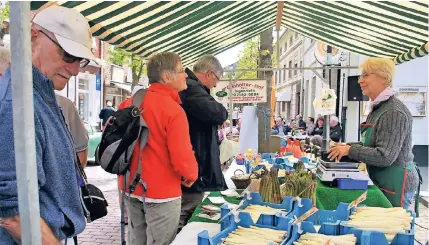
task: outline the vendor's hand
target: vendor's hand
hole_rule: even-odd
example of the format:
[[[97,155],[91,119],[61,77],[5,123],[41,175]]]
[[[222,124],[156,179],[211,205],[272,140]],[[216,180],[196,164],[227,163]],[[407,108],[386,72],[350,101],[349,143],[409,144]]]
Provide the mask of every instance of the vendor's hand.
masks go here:
[[[192,182],[186,179],[183,179],[181,182],[182,185],[189,188],[195,183],[193,182]]]
[[[348,156],[349,152],[351,146],[349,145],[337,145],[333,147],[327,152],[329,153],[328,157],[330,160],[334,160],[335,158],[338,162],[342,157],[347,156]]]

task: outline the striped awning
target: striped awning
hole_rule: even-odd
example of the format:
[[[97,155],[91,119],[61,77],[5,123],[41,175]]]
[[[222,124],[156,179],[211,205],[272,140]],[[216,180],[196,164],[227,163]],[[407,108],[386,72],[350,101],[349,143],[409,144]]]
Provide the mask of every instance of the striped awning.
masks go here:
[[[282,25],[309,37],[352,52],[372,57],[392,57],[397,64],[428,54],[428,1],[304,1],[284,2],[282,21]]]
[[[148,58],[153,52],[169,51],[178,53],[182,58],[184,64],[191,64],[204,54],[218,54],[243,42],[274,26],[276,17],[277,6],[275,2],[253,1],[128,1],[119,1],[93,2],[68,1],[55,3],[67,7],[76,9],[88,19],[94,36],[118,47]],[[50,2],[32,2],[32,10],[46,7],[54,3]]]
[[[205,54],[218,54],[247,40],[275,25],[278,3],[271,1],[111,1],[102,2],[96,1],[36,2],[32,3],[32,11],[55,4],[75,9],[82,13],[88,20],[95,37],[146,58],[155,52],[170,51],[178,53],[182,57],[184,65],[189,65]],[[313,39],[322,41],[336,47],[360,54],[373,57],[391,57],[397,64],[428,54],[428,0],[416,2],[398,1],[290,1],[284,2],[282,16],[278,15],[282,25]]]

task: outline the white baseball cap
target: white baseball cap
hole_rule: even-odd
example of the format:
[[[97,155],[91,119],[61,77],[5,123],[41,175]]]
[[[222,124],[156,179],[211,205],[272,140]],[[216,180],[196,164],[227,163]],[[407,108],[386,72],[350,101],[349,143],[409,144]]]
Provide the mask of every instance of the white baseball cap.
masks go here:
[[[60,6],[51,6],[42,10],[34,16],[33,22],[38,25],[53,33],[61,47],[68,53],[76,57],[89,59],[95,61],[96,59],[91,50],[92,46],[92,36],[89,24],[84,16],[80,13],[73,9]]]

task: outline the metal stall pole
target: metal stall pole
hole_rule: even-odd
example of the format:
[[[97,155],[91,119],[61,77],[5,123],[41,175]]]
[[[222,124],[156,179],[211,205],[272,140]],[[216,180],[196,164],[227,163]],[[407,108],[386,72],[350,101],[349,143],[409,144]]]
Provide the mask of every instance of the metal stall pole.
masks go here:
[[[16,172],[18,192],[19,209],[20,213],[21,239],[23,245],[41,245],[41,233],[39,203],[37,174],[35,148],[35,137],[34,116],[33,99],[31,47],[30,38],[30,2],[19,1],[17,2],[10,2],[11,38],[11,72],[12,84],[14,141],[16,164]]]
[[[324,119],[323,139],[322,144],[322,151],[328,151],[329,149],[330,135],[330,116],[325,114]],[[330,74],[330,67],[329,67],[332,63],[332,48],[329,44],[327,47],[327,57],[325,75],[325,82],[328,82],[329,86],[329,89],[331,86],[330,75],[328,75],[328,73]]]
[[[230,127],[230,140],[233,140],[233,136],[232,132],[233,126],[233,121],[232,117],[233,111],[233,99],[232,90],[233,92],[232,85],[233,85],[232,80],[232,75],[231,73],[229,84],[229,109]]]

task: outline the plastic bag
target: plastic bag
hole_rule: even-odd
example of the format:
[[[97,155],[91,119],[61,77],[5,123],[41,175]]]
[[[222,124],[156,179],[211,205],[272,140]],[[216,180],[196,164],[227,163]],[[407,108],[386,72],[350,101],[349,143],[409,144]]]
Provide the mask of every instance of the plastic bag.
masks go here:
[[[335,92],[334,90],[327,87],[323,87],[317,94],[313,102],[313,104],[316,114],[318,114],[323,115],[321,116],[335,114],[336,112],[336,101],[337,97]]]

